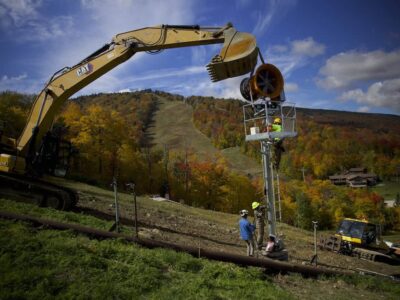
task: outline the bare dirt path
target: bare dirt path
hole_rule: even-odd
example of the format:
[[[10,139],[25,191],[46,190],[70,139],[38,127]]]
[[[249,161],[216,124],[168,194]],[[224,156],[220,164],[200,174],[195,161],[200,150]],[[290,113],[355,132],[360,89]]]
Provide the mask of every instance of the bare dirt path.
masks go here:
[[[245,255],[246,249],[244,242],[240,240],[237,223],[240,217],[238,216],[194,208],[171,201],[159,202],[154,201],[149,198],[141,198],[139,203],[138,216],[139,236],[167,242],[210,249],[218,251]],[[289,261],[295,263],[308,264],[313,254],[312,233],[288,226],[284,224],[278,224],[278,230],[282,235],[286,246],[289,252]],[[326,251],[319,251],[318,255],[321,266],[334,266],[339,268],[357,270],[368,270],[388,275],[400,274],[400,266],[393,266],[376,262],[367,261]],[[95,196],[82,192],[79,206],[88,213],[92,210],[101,211],[110,218],[114,218],[114,210],[109,199],[99,196]],[[123,202],[121,206],[121,214],[123,225],[132,227],[134,212],[132,203]]]

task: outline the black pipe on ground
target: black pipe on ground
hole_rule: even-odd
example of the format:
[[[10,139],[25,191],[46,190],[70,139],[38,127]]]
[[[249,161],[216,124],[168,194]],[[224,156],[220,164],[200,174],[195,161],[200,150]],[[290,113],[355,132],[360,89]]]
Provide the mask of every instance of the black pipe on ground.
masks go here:
[[[354,272],[345,270],[332,270],[327,268],[298,265],[290,263],[278,261],[266,258],[257,258],[244,256],[231,253],[227,253],[204,249],[188,246],[178,245],[170,243],[141,238],[131,237],[117,233],[100,230],[74,224],[65,223],[33,217],[26,215],[22,215],[4,211],[0,211],[0,218],[31,222],[29,223],[44,225],[51,228],[61,230],[73,230],[93,237],[102,239],[107,238],[117,238],[132,242],[148,248],[165,248],[188,253],[195,257],[204,258],[220,261],[233,263],[242,266],[251,266],[263,268],[269,271],[282,272],[290,272],[299,273],[307,276],[316,277],[320,275],[347,275],[354,274]]]

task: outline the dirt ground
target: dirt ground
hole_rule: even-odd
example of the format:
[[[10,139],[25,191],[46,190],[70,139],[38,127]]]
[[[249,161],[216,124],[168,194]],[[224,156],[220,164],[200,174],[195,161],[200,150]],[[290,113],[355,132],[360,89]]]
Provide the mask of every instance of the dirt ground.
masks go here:
[[[138,199],[138,218],[139,236],[152,239],[183,245],[187,245],[219,251],[246,255],[246,244],[239,238],[238,222],[240,216],[208,211],[190,207],[183,204],[170,201],[156,201],[146,197]],[[281,235],[289,254],[289,262],[301,264],[309,264],[310,260],[314,253],[313,233],[278,223],[277,232]],[[400,266],[393,266],[382,263],[363,260],[353,257],[346,256],[327,251],[318,251],[318,263],[322,266],[334,266],[338,268],[349,269],[358,271],[366,270],[386,275],[400,274]],[[115,210],[110,198],[103,195],[96,195],[92,193],[80,192],[79,207],[101,211],[113,217]],[[130,221],[130,223],[125,222],[127,226],[132,226],[134,211],[133,199],[126,196],[120,203],[121,219]],[[255,254],[262,257],[260,253]]]

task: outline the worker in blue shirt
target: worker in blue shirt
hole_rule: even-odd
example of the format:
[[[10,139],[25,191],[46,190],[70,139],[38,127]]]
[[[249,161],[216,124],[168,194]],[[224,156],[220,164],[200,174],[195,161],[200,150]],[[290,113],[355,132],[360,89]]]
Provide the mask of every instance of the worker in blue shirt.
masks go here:
[[[247,219],[249,212],[245,209],[240,211],[241,218],[239,222],[240,232],[241,239],[245,241],[247,246],[247,255],[249,256],[253,256],[254,254],[255,243],[254,242],[253,234],[256,228],[256,226],[250,223]]]

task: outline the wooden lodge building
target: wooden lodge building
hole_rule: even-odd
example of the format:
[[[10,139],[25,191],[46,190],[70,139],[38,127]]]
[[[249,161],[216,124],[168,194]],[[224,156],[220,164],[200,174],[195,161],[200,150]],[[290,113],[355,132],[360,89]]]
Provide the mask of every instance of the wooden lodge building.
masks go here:
[[[378,180],[378,175],[371,173],[367,173],[367,168],[352,168],[340,174],[329,176],[331,182],[336,185],[347,185],[351,187],[363,187],[372,186],[376,185]]]

